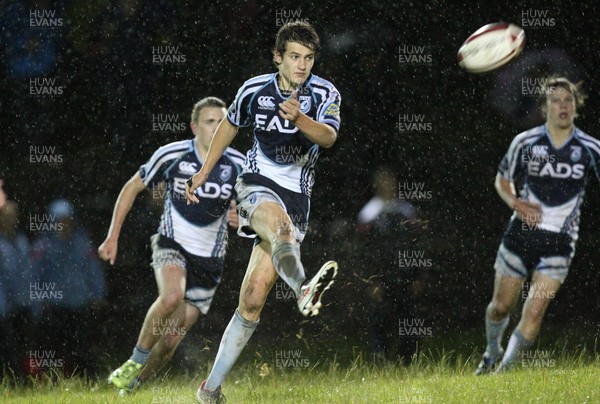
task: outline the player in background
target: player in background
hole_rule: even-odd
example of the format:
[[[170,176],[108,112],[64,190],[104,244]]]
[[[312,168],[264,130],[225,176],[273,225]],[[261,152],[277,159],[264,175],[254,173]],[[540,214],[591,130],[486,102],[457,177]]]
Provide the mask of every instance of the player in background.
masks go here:
[[[513,366],[521,353],[531,347],[539,331],[546,309],[566,278],[578,236],[580,209],[584,199],[585,188],[593,172],[600,181],[600,142],[582,131],[574,125],[578,107],[583,107],[584,97],[577,85],[562,77],[550,77],[543,86],[541,106],[546,119],[545,124],[531,129],[516,136],[500,164],[495,183],[496,190],[504,202],[514,211],[498,251],[494,268],[496,272],[493,296],[487,308],[485,320],[487,347],[475,375],[482,375],[493,371],[502,372]],[[511,336],[505,354],[501,346],[502,337],[509,321],[509,314],[518,302],[524,281],[532,271],[531,284],[518,325]],[[515,182],[518,186],[519,194],[515,193]]]
[[[256,239],[240,293],[239,305],[223,335],[213,368],[207,380],[202,383],[196,395],[199,402],[219,402],[222,396],[220,387],[256,328],[267,296],[279,275],[295,293],[299,310],[305,315],[317,315],[321,305],[322,293],[330,287],[337,272],[337,263],[329,260],[308,283],[300,259],[300,245],[306,233],[309,213],[311,191],[314,180],[314,167],[322,148],[331,148],[336,141],[339,128],[340,95],[331,83],[311,73],[320,45],[319,38],[312,26],[301,21],[283,25],[277,33],[273,59],[279,71],[249,79],[239,90],[228,111],[227,119],[221,123],[212,141],[205,165],[188,180],[186,194],[188,202],[201,203],[202,197],[193,192],[205,183],[221,155],[237,134],[239,127],[254,126],[254,145],[247,153],[242,174],[238,178],[236,186],[239,220],[238,234]]]
[[[190,126],[195,138],[171,143],[159,148],[152,156],[124,186],[116,202],[108,235],[98,250],[100,257],[114,265],[117,255],[119,233],[137,195],[148,187],[164,195],[164,207],[157,234],[152,236],[152,264],[158,287],[159,295],[148,311],[131,358],[109,376],[108,382],[125,392],[129,392],[162,368],[172,356],[185,334],[201,315],[208,312],[217,287],[220,283],[227,242],[227,224],[237,227],[237,216],[233,200],[235,180],[243,160],[242,154],[230,148],[212,165],[219,169],[214,169],[199,192],[204,199],[200,205],[187,205],[185,197],[185,180],[202,166],[206,159],[211,139],[219,123],[226,114],[226,103],[215,97],[207,97],[196,103],[193,108]]]

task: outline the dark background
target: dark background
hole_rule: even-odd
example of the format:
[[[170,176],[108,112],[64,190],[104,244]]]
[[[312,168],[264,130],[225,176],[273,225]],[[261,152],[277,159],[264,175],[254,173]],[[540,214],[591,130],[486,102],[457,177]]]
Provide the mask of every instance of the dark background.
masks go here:
[[[433,197],[415,203],[428,227],[417,243],[433,263],[426,276],[427,288],[419,303],[438,337],[468,329],[483,329],[484,309],[492,293],[494,256],[510,213],[492,188],[497,166],[514,135],[544,121],[521,90],[521,79],[559,72],[579,82],[590,96],[576,124],[594,137],[600,129],[595,111],[600,107],[597,45],[599,12],[592,2],[534,2],[506,5],[406,1],[369,4],[351,0],[335,4],[295,2],[293,6],[276,2],[149,2],[115,1],[5,2],[2,7],[0,86],[0,172],[9,195],[20,203],[22,228],[27,228],[30,214],[41,214],[52,199],[61,196],[74,200],[80,220],[98,246],[104,240],[118,191],[160,145],[191,136],[191,131],[161,133],[152,130],[153,114],[175,114],[187,125],[193,102],[212,94],[230,103],[241,84],[252,76],[273,71],[270,52],[277,29],[277,10],[297,11],[317,29],[324,47],[312,72],[333,82],[342,94],[342,128],[336,146],[323,154],[317,167],[317,181],[312,198],[311,227],[303,247],[303,259],[310,274],[326,259],[338,259],[341,270],[339,287],[329,295],[336,302],[313,323],[303,322],[293,303],[271,297],[265,309],[257,341],[283,340],[303,329],[313,337],[327,332],[328,338],[361,338],[364,291],[360,278],[383,259],[363,250],[366,241],[353,230],[357,213],[372,195],[371,176],[375,167],[385,165],[395,168],[400,182],[423,183]],[[137,201],[123,228],[117,265],[106,270],[110,291],[101,339],[112,348],[104,352],[110,361],[122,360],[133,345],[144,314],[156,295],[156,286],[148,264],[150,260],[149,237],[157,226],[160,211],[151,211],[147,195]],[[598,333],[598,235],[600,199],[597,179],[592,179],[583,209],[580,238],[569,278],[548,312],[547,323],[567,332],[573,329],[583,331],[591,341]],[[455,62],[458,48],[468,35],[484,24],[501,20],[521,24],[524,9],[547,10],[556,23],[550,28],[525,28],[527,37],[524,52],[513,64],[488,74],[474,75],[462,71]],[[224,278],[209,316],[202,320],[194,335],[213,349],[237,303],[237,295],[252,243],[232,234]],[[61,28],[28,28],[29,9],[52,9],[65,21]],[[31,77],[53,77],[65,90],[59,97],[41,97],[29,95]],[[423,133],[399,133],[398,122],[400,114],[422,114],[433,130]],[[30,163],[31,146],[54,146],[64,161],[56,165]],[[400,64],[399,46],[423,46],[432,63]],[[176,46],[185,63],[153,64],[152,46]],[[245,152],[253,140],[249,130],[242,130],[231,146]],[[25,53],[39,55],[39,64],[24,66],[19,62]],[[396,251],[415,247],[403,243]]]

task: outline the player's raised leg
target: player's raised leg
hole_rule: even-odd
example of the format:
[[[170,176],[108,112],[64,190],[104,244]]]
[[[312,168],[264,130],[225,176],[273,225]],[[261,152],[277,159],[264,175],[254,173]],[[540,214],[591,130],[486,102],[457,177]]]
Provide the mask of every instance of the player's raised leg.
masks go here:
[[[295,237],[296,230],[290,218],[280,205],[273,203],[262,203],[254,212],[251,219],[252,226],[261,239],[271,241],[273,263],[277,272],[295,293],[299,309],[303,315],[317,315],[321,306],[321,299],[324,292],[330,288],[337,273],[337,263],[330,261],[325,264],[310,281],[306,282],[305,271],[300,259],[300,247]]]
[[[510,368],[523,350],[528,349],[533,343],[539,332],[543,318],[551,300],[552,300],[558,291],[561,285],[559,281],[546,275],[539,271],[534,271],[532,278],[532,284],[522,310],[522,315],[519,323],[509,340],[506,352],[497,371],[501,372]]]
[[[267,202],[260,205],[253,213],[251,219],[252,228],[261,238],[269,243],[274,267],[278,274],[290,287],[298,298],[301,287],[306,278],[304,268],[300,260],[300,249],[295,237],[295,228],[290,218],[281,206],[276,203]]]
[[[268,295],[278,276],[272,262],[271,253],[271,247],[268,242],[264,241],[254,247],[240,292],[239,305],[223,335],[218,352],[209,377],[201,386],[197,394],[197,401],[202,402],[217,402],[221,395],[220,386],[228,374],[258,325],[260,314]]]
[[[493,296],[486,310],[485,321],[487,346],[483,358],[474,374],[480,375],[489,373],[493,371],[496,364],[503,356],[503,351],[501,345],[501,341],[509,321],[511,311],[513,310],[519,299],[519,295],[525,278],[521,277],[504,275],[498,272],[496,272]]]
[[[160,338],[160,333],[155,330],[166,322],[171,315],[175,312],[184,299],[186,281],[185,272],[183,265],[167,259],[165,264],[159,266],[155,271],[155,275],[159,291],[159,295],[148,311],[131,358],[109,376],[108,381],[121,390],[129,387],[139,375],[147,361],[151,350]]]

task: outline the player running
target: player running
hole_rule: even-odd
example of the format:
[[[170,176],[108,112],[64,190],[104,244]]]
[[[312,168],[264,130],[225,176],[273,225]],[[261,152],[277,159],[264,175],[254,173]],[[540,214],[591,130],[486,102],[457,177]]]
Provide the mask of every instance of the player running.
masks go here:
[[[197,320],[200,314],[208,313],[215,292],[220,282],[227,243],[228,220],[232,226],[237,226],[237,217],[233,201],[235,180],[243,162],[243,155],[230,147],[213,165],[218,168],[213,170],[199,192],[203,199],[200,205],[187,205],[185,197],[185,182],[206,160],[211,139],[219,123],[226,115],[226,103],[215,97],[207,97],[196,103],[193,109],[190,126],[195,138],[168,144],[158,149],[152,156],[123,187],[115,205],[110,228],[106,239],[98,249],[101,258],[114,264],[117,254],[119,234],[123,223],[137,195],[147,187],[164,192],[164,208],[157,234],[151,237],[153,267],[160,295],[148,310],[131,358],[109,376],[108,382],[125,392],[130,392],[163,367],[170,359],[187,331]]]
[[[307,282],[300,258],[300,245],[306,233],[309,213],[311,191],[314,181],[314,168],[322,147],[330,149],[336,141],[340,123],[340,95],[331,83],[310,73],[321,44],[313,26],[302,21],[283,25],[277,34],[273,59],[279,72],[255,77],[243,83],[228,111],[227,119],[221,123],[214,137],[205,163],[201,170],[188,180],[186,194],[188,201],[198,203],[203,197],[193,191],[206,182],[221,155],[236,135],[239,127],[254,126],[254,145],[247,153],[242,173],[238,178],[236,186],[239,220],[238,234],[256,239],[240,293],[239,305],[224,333],[211,373],[198,389],[197,398],[198,402],[219,402],[222,396],[220,387],[256,328],[267,296],[279,275],[295,293],[299,310],[305,315],[318,315],[323,292],[330,287],[337,272],[337,264],[332,261],[325,263],[312,280]]]
[[[496,180],[496,189],[502,199],[514,212],[499,248],[494,266],[496,273],[493,297],[487,308],[485,322],[486,328],[487,347],[475,375],[509,370],[522,352],[530,347],[538,334],[546,309],[566,278],[578,236],[580,209],[584,199],[585,188],[593,171],[600,181],[600,142],[574,126],[574,120],[577,116],[577,107],[583,107],[584,97],[577,86],[565,78],[550,77],[543,88],[542,110],[546,118],[546,124],[521,133],[514,139],[500,165]],[[505,354],[501,346],[502,337],[509,321],[509,315],[518,301],[523,283],[531,270],[533,273],[528,295],[523,307],[521,319],[511,336]],[[515,192],[515,181],[520,184],[519,197]]]

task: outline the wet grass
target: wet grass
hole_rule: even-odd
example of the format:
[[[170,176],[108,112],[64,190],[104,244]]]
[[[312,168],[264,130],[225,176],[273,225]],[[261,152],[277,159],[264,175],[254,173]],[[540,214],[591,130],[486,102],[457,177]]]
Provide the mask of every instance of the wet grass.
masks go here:
[[[582,350],[577,353],[567,353],[559,349],[533,352],[510,373],[475,378],[472,374],[480,358],[477,354],[466,355],[450,351],[428,350],[420,353],[411,366],[405,367],[391,363],[377,366],[359,354],[350,363],[340,364],[335,357],[327,363],[284,369],[271,363],[258,361],[243,364],[232,372],[222,387],[229,403],[463,403],[547,402],[570,403],[600,402],[600,392],[597,388],[597,382],[600,378],[600,357]],[[201,376],[165,375],[148,383],[135,393],[122,398],[102,380],[93,380],[75,377],[67,378],[55,372],[31,380],[27,386],[14,387],[9,376],[4,377],[0,393],[0,401],[6,403],[191,403],[201,379],[209,371],[207,366]]]

